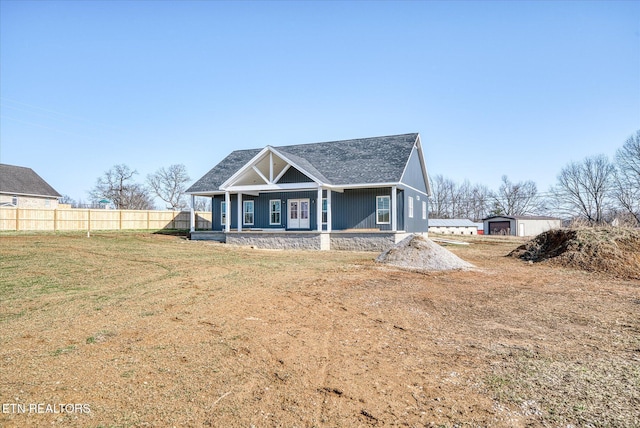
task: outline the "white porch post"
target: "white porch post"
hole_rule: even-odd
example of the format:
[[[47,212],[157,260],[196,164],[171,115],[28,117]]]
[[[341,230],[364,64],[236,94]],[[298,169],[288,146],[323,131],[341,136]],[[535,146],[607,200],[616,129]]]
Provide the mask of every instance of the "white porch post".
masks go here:
[[[323,190],[321,186],[318,187],[317,196],[316,208],[317,214],[317,231],[320,232],[322,231],[322,199]]]
[[[331,189],[327,189],[327,232],[331,232],[332,228],[332,215],[331,200],[331,196],[332,192]]]
[[[392,186],[391,191],[391,205],[390,209],[391,221],[392,231],[397,231],[397,190],[396,186]]]
[[[191,197],[190,217],[190,232],[194,232],[196,224],[195,223],[195,195],[192,194]]]
[[[238,232],[242,232],[242,219],[243,215],[242,204],[242,193],[239,192],[237,198],[238,196],[237,207],[238,205],[237,222],[238,220],[237,228]]]
[[[231,203],[229,191],[225,191],[225,232],[230,232],[231,222],[230,214],[231,212],[231,208],[230,203]]]

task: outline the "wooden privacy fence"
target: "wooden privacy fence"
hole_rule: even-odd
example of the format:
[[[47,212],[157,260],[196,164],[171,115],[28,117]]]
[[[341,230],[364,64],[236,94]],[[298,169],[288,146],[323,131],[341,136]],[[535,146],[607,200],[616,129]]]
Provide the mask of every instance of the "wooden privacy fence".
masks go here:
[[[149,230],[172,229],[190,229],[190,211],[121,210],[89,209],[33,209],[10,207],[0,207],[0,231],[73,231],[96,230]],[[211,229],[211,212],[195,212],[196,229]]]

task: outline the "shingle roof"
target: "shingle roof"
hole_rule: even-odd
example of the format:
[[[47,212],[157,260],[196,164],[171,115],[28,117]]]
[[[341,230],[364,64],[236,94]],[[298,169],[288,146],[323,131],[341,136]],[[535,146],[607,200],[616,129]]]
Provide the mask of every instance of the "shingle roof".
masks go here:
[[[417,133],[328,142],[272,147],[301,168],[327,184],[340,186],[374,183],[395,183],[400,181],[414,145],[418,137]],[[219,190],[220,185],[252,159],[261,149],[234,151],[189,188],[188,193],[215,191]]]
[[[0,164],[0,193],[11,194],[29,195],[57,197],[62,196],[34,171],[30,168],[4,164]]]

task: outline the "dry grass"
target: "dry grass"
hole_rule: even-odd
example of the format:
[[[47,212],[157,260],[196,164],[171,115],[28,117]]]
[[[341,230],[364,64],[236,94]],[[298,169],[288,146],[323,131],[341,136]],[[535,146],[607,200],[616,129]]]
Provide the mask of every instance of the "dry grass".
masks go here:
[[[612,227],[585,228],[580,228],[551,230],[541,234],[511,252],[511,256],[536,262],[547,261],[557,265],[571,267],[592,272],[598,272],[621,278],[640,279],[640,229]]]
[[[472,245],[447,247],[480,270],[420,274],[375,265],[373,253],[281,251],[257,250],[186,241],[176,236],[107,233],[92,235],[0,235],[0,403],[89,403],[90,414],[0,414],[0,425],[5,426],[372,426],[602,426],[633,427],[640,412],[640,281],[619,279],[545,264],[529,264],[504,256],[522,242],[511,239],[466,238]]]

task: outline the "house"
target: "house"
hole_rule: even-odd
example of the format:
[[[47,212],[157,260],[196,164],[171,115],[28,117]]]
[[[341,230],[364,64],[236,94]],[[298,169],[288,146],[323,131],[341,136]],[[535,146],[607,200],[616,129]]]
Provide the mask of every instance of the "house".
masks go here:
[[[478,235],[478,229],[477,224],[468,219],[429,219],[429,225],[428,232],[432,233],[445,234],[472,235]]]
[[[49,208],[54,209],[58,207],[58,199],[62,196],[34,171],[30,168],[4,164],[0,164],[0,206],[5,206],[23,208]]]
[[[308,144],[293,145],[234,151],[190,187],[186,192],[192,196],[192,207],[195,195],[209,197],[212,203],[212,231],[197,232],[193,229],[194,217],[192,213],[191,239],[212,239],[234,244],[253,245],[264,248],[283,248],[384,250],[412,233],[427,233],[428,198],[431,191],[419,133],[408,134]]]
[[[562,220],[558,218],[543,216],[494,216],[483,219],[485,235],[502,235],[525,236],[534,236],[551,229],[562,227]]]

